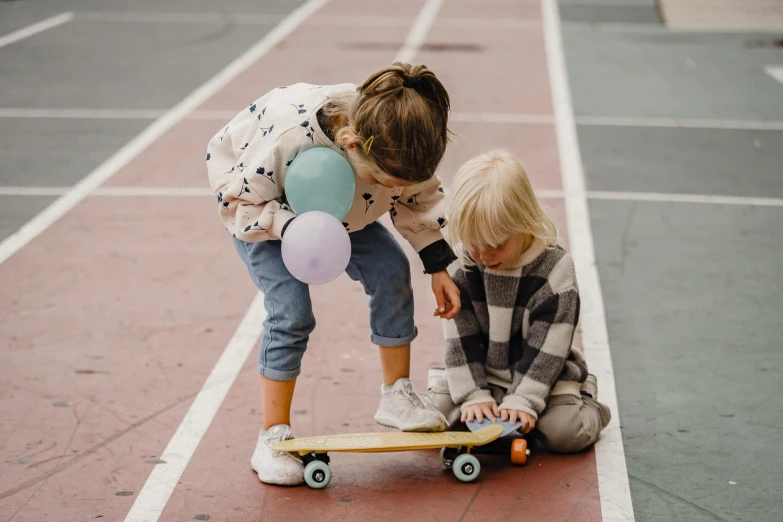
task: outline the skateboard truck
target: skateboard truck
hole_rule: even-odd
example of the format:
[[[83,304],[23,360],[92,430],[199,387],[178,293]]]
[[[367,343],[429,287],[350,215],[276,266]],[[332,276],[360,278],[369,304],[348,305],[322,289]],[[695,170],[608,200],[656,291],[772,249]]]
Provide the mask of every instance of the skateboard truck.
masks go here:
[[[509,454],[512,463],[518,465],[524,465],[531,451],[527,448],[527,441],[518,434],[518,430],[521,425],[519,421],[512,424],[507,421],[497,420],[493,423],[484,418],[482,423],[475,420],[465,424],[471,432],[475,432],[494,424],[502,427],[503,431],[499,437],[494,441],[484,446],[478,447],[475,450],[480,453]],[[444,465],[448,468],[447,462],[452,461],[457,457],[453,448],[444,448],[441,453],[441,459]]]
[[[328,465],[330,462],[330,457],[325,453],[312,453],[301,455],[301,458],[304,465],[304,471],[305,481],[310,488],[319,489],[326,487],[330,481],[331,477],[331,471]]]

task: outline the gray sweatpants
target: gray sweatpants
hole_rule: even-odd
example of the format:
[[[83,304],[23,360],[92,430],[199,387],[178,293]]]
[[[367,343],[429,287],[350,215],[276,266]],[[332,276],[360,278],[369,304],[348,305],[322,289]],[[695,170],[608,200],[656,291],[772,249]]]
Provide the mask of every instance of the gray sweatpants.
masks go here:
[[[586,395],[579,397],[572,395],[553,395],[548,398],[546,406],[536,423],[535,430],[531,434],[552,452],[563,453],[576,453],[595,443],[599,438],[601,430],[609,423],[611,417],[610,408]],[[450,429],[460,422],[461,411],[459,406],[453,403],[445,376],[438,375],[430,377],[427,395],[446,418]],[[490,385],[497,402],[500,403],[506,391],[503,387]]]

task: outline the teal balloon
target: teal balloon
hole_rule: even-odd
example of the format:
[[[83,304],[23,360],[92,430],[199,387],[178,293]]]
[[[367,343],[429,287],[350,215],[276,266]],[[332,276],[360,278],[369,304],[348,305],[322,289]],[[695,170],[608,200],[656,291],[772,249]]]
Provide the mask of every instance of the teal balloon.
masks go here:
[[[296,214],[314,211],[326,212],[342,222],[346,216],[353,202],[355,190],[355,181],[353,169],[347,159],[334,150],[324,147],[315,147],[299,153],[288,168],[285,177],[285,190],[286,198]]]

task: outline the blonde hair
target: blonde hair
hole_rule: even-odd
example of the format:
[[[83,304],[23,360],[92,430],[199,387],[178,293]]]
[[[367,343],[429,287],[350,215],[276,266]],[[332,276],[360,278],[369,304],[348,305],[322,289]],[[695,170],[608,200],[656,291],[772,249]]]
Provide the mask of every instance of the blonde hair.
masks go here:
[[[549,246],[556,246],[558,237],[557,228],[540,207],[525,170],[515,155],[505,150],[493,150],[470,159],[458,170],[453,183],[447,212],[449,241],[462,255],[463,263],[471,264],[468,251],[472,249],[483,250],[500,246],[511,236],[525,234],[544,241]]]
[[[434,73],[425,66],[397,62],[374,73],[357,89],[358,93],[331,99],[323,109],[328,116],[343,116],[343,127],[334,132],[336,141],[343,146],[356,145],[365,151],[362,155],[392,176],[409,182],[422,182],[432,177],[445,152],[449,131],[447,126],[450,103],[448,93]]]

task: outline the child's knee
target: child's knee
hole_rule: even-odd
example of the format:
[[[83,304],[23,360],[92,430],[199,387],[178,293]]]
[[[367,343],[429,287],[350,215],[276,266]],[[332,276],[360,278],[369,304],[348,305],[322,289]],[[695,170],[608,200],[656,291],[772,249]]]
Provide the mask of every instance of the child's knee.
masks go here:
[[[270,307],[273,312],[268,314],[264,324],[264,330],[260,345],[258,367],[262,374],[274,380],[288,380],[296,377],[311,334],[315,328],[316,322],[312,310],[309,306],[297,306],[292,302],[278,300]]]
[[[290,347],[303,353],[310,335],[314,330],[316,325],[316,320],[310,306],[301,306],[286,304],[276,309],[273,317],[268,315],[268,319],[265,323],[265,327],[269,332],[269,336],[274,340],[271,344],[281,347]]]
[[[593,444],[597,441],[604,426],[608,423],[610,416],[608,408],[590,398],[581,398],[570,395],[559,395],[551,397],[547,402],[547,407],[537,422],[536,427],[540,437],[550,451],[560,453],[573,453],[581,451]]]
[[[375,292],[379,293],[385,299],[396,296],[403,300],[411,298],[413,293],[411,279],[411,271],[409,262],[406,256],[402,252],[402,256],[390,252],[388,261],[383,267],[383,276],[375,286]]]

